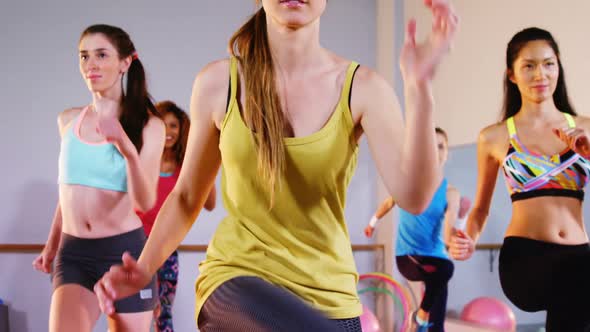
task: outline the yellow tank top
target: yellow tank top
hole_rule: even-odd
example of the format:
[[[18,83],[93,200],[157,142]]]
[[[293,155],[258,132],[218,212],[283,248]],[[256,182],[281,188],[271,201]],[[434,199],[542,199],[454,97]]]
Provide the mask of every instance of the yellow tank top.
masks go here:
[[[256,276],[286,289],[331,318],[340,319],[356,317],[362,313],[360,301],[357,295],[357,274],[344,214],[346,191],[357,164],[358,147],[354,135],[354,126],[349,106],[349,98],[353,75],[359,64],[351,63],[347,71],[339,102],[330,118],[323,128],[309,136],[283,138],[286,149],[286,166],[281,178],[281,185],[276,188],[274,206],[269,211],[269,193],[257,170],[257,156],[251,132],[242,119],[236,95],[238,83],[237,59],[231,58],[230,97],[227,113],[221,127],[219,146],[222,158],[222,197],[228,215],[220,224],[209,244],[206,259],[199,265],[200,274],[196,283],[196,318],[208,296],[223,282],[238,276]]]

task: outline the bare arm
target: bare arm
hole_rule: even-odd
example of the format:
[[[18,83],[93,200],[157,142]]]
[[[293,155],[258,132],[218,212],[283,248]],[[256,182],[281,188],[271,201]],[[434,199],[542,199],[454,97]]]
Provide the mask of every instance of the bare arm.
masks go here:
[[[405,108],[405,122],[403,121],[398,101],[391,87],[378,75],[364,72],[358,73],[358,92],[353,90],[352,99],[358,98],[356,106],[361,110],[361,126],[367,137],[370,148],[380,174],[389,193],[400,207],[413,214],[418,214],[426,209],[440,182],[441,174],[438,166],[431,85],[434,73],[442,59],[447,52],[454,37],[459,19],[448,1],[424,1],[434,15],[431,33],[423,43],[417,44],[415,39],[416,23],[411,19],[408,25],[406,39],[400,55],[400,66],[404,82]]]
[[[58,200],[48,238],[45,247],[49,250],[56,251],[58,247],[60,241],[62,229],[62,213],[61,208],[60,201]],[[72,121],[80,112],[82,108],[74,108],[63,111],[59,114],[57,120],[60,136],[63,136],[63,134],[68,125],[70,125]]]
[[[386,214],[395,206],[395,202],[391,196],[383,201],[374,214],[377,219],[380,219]]]
[[[477,242],[486,222],[489,212],[500,164],[493,155],[493,143],[484,130],[479,136],[477,149],[478,169],[477,186],[475,199],[473,207],[468,217],[466,233],[476,242]]]
[[[58,200],[47,240],[42,252],[32,263],[35,269],[47,273],[51,273],[51,265],[59,247],[62,230],[62,215],[60,202]],[[80,112],[81,108],[76,108],[74,109],[70,109],[60,113],[57,120],[60,136],[63,136],[66,127]]]
[[[160,210],[148,241],[138,261],[139,266],[150,275],[154,274],[161,265],[178,246],[191,228],[212,190],[221,162],[221,155],[218,147],[219,143],[219,131],[216,127],[213,118],[214,111],[224,107],[228,83],[229,71],[228,61],[220,61],[206,67],[196,78],[194,83],[190,106],[191,122],[186,153],[182,168],[177,183]]]
[[[58,203],[54,216],[47,241],[40,255],[36,257],[32,263],[33,267],[41,272],[50,273],[52,272],[52,263],[56,255],[58,250],[61,237],[62,227],[62,221],[61,210],[60,206],[58,201]]]
[[[455,187],[449,186],[447,190],[447,208],[445,213],[444,222],[443,237],[443,241],[448,245],[450,241],[453,229],[458,216],[460,200],[460,193]]]
[[[62,228],[62,216],[61,209],[59,201],[58,202],[55,211],[52,223],[46,244],[45,243],[45,248],[53,252],[57,251],[59,244],[61,236]]]
[[[497,125],[488,127],[481,132],[479,136],[477,149],[478,171],[476,195],[473,207],[467,221],[466,231],[458,230],[452,234],[449,245],[449,253],[452,258],[460,260],[468,259],[473,253],[475,249],[475,245],[483,229],[487,219],[500,164],[498,158],[494,157],[494,143],[501,140],[508,142],[505,132],[502,136],[502,131],[507,131],[503,128],[499,129]]]
[[[437,160],[436,141],[432,108],[432,100],[429,88],[408,88],[405,126],[397,99],[393,90],[381,77],[367,69],[363,71],[359,69],[352,94],[352,107],[360,107],[362,113],[361,124],[363,130],[367,137],[373,158],[386,187],[395,202],[403,209],[413,214],[419,214],[426,208],[435,191],[441,176]]]
[[[395,202],[391,196],[382,202],[375,213],[370,220],[368,225],[365,227],[364,232],[367,237],[371,237],[377,224],[377,222],[395,206]]]
[[[220,132],[215,124],[214,117],[224,110],[227,96],[229,71],[229,60],[222,60],[209,65],[198,74],[194,82],[190,106],[192,123],[190,127],[187,147],[185,157],[178,180],[160,210],[149,238],[138,260],[134,260],[129,253],[124,253],[122,258],[123,264],[112,266],[94,286],[101,310],[108,315],[115,314],[114,301],[136,293],[146,285],[161,265],[179,245],[190,229],[211,192],[221,163],[221,156],[218,145]]]
[[[128,192],[136,210],[143,212],[147,211],[153,207],[157,197],[157,185],[160,168],[160,161],[165,142],[165,127],[163,122],[159,118],[152,116],[142,131],[143,144],[140,154],[137,150],[127,135],[123,135],[122,140],[118,147],[119,150],[125,158],[127,163],[127,180]]]
[[[216,188],[214,184],[210,191],[204,206],[204,208],[209,211],[211,211],[215,208],[216,204]]]

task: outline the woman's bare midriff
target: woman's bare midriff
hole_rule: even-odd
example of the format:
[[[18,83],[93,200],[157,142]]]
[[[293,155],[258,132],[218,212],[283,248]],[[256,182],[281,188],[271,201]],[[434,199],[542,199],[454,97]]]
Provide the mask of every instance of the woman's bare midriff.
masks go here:
[[[577,199],[568,197],[560,197],[549,196],[545,197],[538,197],[517,201],[513,203],[513,212],[511,221],[505,236],[518,236],[548,242],[567,245],[573,245],[587,243],[588,239],[583,221],[581,202]]]
[[[124,233],[138,228],[142,226],[140,219],[133,210],[131,200],[128,193],[105,190],[79,185],[74,185],[60,184],[59,193],[62,216],[62,231],[67,234],[82,238],[100,238],[112,236]]]

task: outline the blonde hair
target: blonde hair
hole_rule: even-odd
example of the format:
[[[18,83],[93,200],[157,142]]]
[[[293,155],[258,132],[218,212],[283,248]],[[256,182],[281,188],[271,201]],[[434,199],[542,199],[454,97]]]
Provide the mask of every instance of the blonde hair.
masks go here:
[[[234,33],[229,42],[230,53],[237,58],[241,66],[245,84],[245,103],[243,113],[244,120],[250,129],[256,146],[258,163],[258,170],[267,183],[270,195],[270,208],[274,203],[275,190],[278,182],[280,189],[280,174],[284,171],[285,163],[285,150],[283,141],[284,117],[275,81],[275,73],[272,56],[267,34],[266,14],[262,6],[251,18]],[[261,1],[256,1],[257,6]]]

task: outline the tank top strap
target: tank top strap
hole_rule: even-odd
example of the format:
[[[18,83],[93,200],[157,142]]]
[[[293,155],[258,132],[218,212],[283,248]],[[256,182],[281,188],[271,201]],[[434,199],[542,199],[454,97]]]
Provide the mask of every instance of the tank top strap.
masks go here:
[[[349,126],[352,127],[354,126],[350,107],[350,103],[352,84],[357,68],[358,70],[359,64],[353,61],[348,67],[342,89],[340,100],[339,102],[341,111]]]
[[[230,59],[230,101],[228,105],[228,112],[231,110],[233,105],[236,101],[238,81],[238,60],[236,57],[232,56]]]
[[[235,107],[237,103],[237,91],[239,79],[238,74],[238,59],[234,56],[230,56],[230,68],[229,97],[227,105],[226,113],[223,121],[221,125],[221,130],[223,130],[230,117],[233,112],[232,112]]]
[[[86,105],[80,112],[71,122],[71,125],[67,126],[70,128],[66,128],[66,130],[71,132],[75,135],[80,135],[80,130],[82,121],[86,114],[90,108],[90,105]]]
[[[567,113],[564,113],[564,115],[568,123],[568,126],[571,128],[575,128],[576,126],[575,120],[574,120],[573,116]]]
[[[515,118],[511,117],[507,119],[506,123],[508,130],[510,138],[513,138],[516,134],[516,128],[515,124],[514,119]]]

